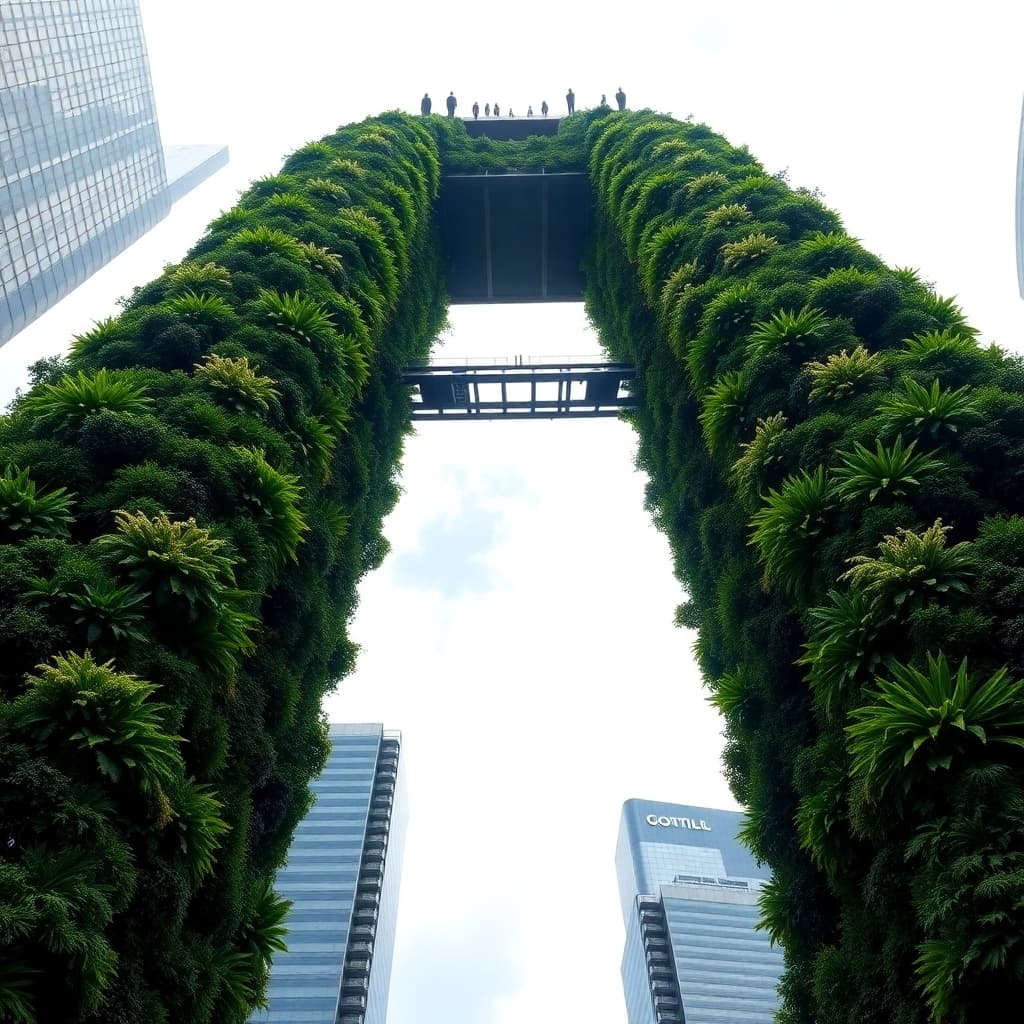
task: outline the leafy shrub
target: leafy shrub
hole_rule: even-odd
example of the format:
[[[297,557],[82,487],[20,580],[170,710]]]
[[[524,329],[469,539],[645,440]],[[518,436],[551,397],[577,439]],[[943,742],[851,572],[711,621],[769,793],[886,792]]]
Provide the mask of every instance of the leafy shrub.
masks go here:
[[[45,493],[37,493],[36,483],[29,478],[29,471],[8,465],[0,478],[0,540],[9,543],[32,536],[64,537],[68,535],[70,525],[74,520],[71,512],[73,497],[63,488],[58,488]]]
[[[297,548],[308,526],[305,516],[298,507],[301,496],[301,489],[296,476],[279,472],[267,463],[264,451],[257,449],[234,447],[233,451],[242,481],[242,497],[260,518],[278,560],[295,560]]]
[[[757,232],[749,235],[737,242],[724,244],[721,249],[725,267],[730,270],[745,269],[755,262],[766,258],[778,246],[778,239],[762,232]]]
[[[755,323],[747,344],[753,356],[761,356],[783,347],[790,349],[798,353],[810,343],[819,338],[828,321],[825,315],[819,310],[805,306],[798,311],[781,311],[772,315],[768,320]]]
[[[229,406],[240,412],[269,413],[270,405],[280,396],[272,379],[261,375],[249,363],[248,357],[242,356],[237,358],[223,357],[210,353],[201,364],[196,364],[195,375]]]
[[[811,362],[805,365],[811,380],[810,397],[813,402],[835,402],[863,390],[869,390],[883,378],[883,371],[877,355],[870,353],[861,344],[849,353],[845,350],[830,356],[823,362]]]
[[[58,384],[46,384],[26,397],[22,405],[23,412],[50,424],[58,435],[77,427],[88,417],[102,411],[125,413],[145,412],[152,402],[130,374],[113,374],[102,368],[91,375],[79,370],[75,376],[65,375]]]
[[[878,410],[889,422],[891,431],[920,436],[927,435],[931,440],[938,441],[958,432],[961,427],[981,419],[981,415],[973,400],[968,385],[952,391],[942,389],[937,379],[926,389],[909,377],[904,377],[902,384],[903,391],[885,399]]]

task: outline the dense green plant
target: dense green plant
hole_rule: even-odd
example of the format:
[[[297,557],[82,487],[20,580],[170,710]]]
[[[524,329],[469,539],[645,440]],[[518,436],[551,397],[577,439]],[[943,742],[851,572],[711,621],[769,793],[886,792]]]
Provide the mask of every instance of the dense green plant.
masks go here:
[[[840,452],[841,463],[832,473],[836,493],[843,499],[865,497],[872,502],[880,495],[887,497],[897,497],[905,495],[909,486],[919,485],[922,479],[942,468],[942,462],[923,453],[915,453],[915,441],[904,447],[901,436],[897,436],[892,445],[887,446],[877,439],[874,453],[857,442],[851,452]]]
[[[267,414],[271,403],[280,396],[272,379],[261,375],[250,365],[247,357],[230,358],[211,353],[204,358],[204,363],[195,365],[195,375],[238,412],[255,412]]]
[[[33,535],[57,537],[67,536],[73,519],[71,512],[73,500],[64,488],[57,488],[44,493],[39,493],[35,482],[29,478],[29,471],[8,465],[0,479],[0,540],[11,542]]]
[[[130,375],[118,375],[101,368],[91,375],[79,370],[75,376],[65,375],[59,383],[45,385],[27,395],[22,404],[23,411],[53,425],[55,433],[64,433],[77,427],[89,416],[104,410],[121,413],[134,413],[144,411],[152,402]]]
[[[788,1023],[916,1024],[1000,1019],[1024,994],[1024,762],[1017,679],[1024,678],[1024,628],[1020,614],[1024,499],[1024,388],[1020,362],[993,348],[982,350],[956,301],[936,294],[916,271],[888,268],[844,231],[839,217],[809,192],[796,192],[704,126],[643,111],[605,114],[588,127],[589,167],[595,195],[594,240],[587,266],[589,315],[614,358],[636,361],[643,404],[630,416],[639,434],[638,465],[649,474],[648,501],[689,595],[676,620],[698,630],[697,658],[726,726],[725,775],[749,814],[743,838],[776,875],[760,900],[766,930],[787,949],[780,1019]],[[977,724],[963,710],[981,692]],[[904,705],[916,708],[913,726],[904,731]],[[969,674],[946,669],[968,658]]]

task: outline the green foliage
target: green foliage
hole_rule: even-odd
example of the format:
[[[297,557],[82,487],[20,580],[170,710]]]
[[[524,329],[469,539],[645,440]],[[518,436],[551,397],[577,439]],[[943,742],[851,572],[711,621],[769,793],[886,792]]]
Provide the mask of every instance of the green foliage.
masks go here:
[[[169,271],[167,275],[167,281],[170,292],[176,295],[185,294],[218,294],[229,286],[231,278],[228,269],[213,262],[203,262],[186,260]]]
[[[1005,669],[999,688],[1018,702],[1024,659],[1021,455],[1024,450],[1024,379],[1017,361],[992,348],[981,350],[955,302],[938,297],[915,271],[888,269],[844,230],[838,216],[805,191],[795,192],[707,128],[642,111],[595,120],[586,137],[595,206],[586,307],[612,357],[637,363],[641,405],[629,415],[639,434],[638,465],[649,477],[647,504],[669,541],[677,573],[690,596],[677,621],[697,630],[696,657],[727,723],[726,777],[749,814],[742,838],[776,875],[761,901],[765,929],[787,948],[779,1017],[785,1024],[997,1020],[1024,992],[1024,756],[1016,742],[993,743],[991,735],[1022,737],[1012,708],[982,740],[959,720],[949,692],[928,700],[909,740],[891,725],[899,668],[970,658],[969,697]],[[859,747],[858,771],[846,725],[876,724],[874,754]],[[875,770],[892,779],[880,792]]]
[[[814,576],[813,550],[826,529],[832,504],[830,483],[823,466],[819,466],[812,474],[805,471],[787,478],[779,490],[770,489],[762,507],[755,515],[750,524],[753,530],[750,543],[756,546],[767,579],[779,585],[790,595],[799,596],[809,587]]]
[[[905,432],[912,435],[926,436],[935,441],[945,440],[950,434],[957,434],[961,428],[982,418],[967,386],[951,391],[942,389],[938,380],[934,380],[930,388],[926,388],[909,377],[904,377],[902,383],[902,393],[897,393],[884,400],[879,408],[879,413],[887,419],[893,432]]]
[[[898,662],[890,666],[891,679],[879,679],[866,704],[852,711],[853,723],[848,728],[852,774],[872,793],[881,797],[889,786],[898,781],[904,797],[929,774],[967,759],[978,745],[1001,744],[1024,748],[1024,679],[1008,683],[1006,668],[1000,669],[980,683],[970,680],[965,660],[953,675],[943,654],[928,658],[926,672]]]
[[[763,232],[758,232],[751,234],[736,242],[724,244],[721,250],[725,267],[730,270],[747,269],[756,262],[765,260],[778,245],[778,239]]]
[[[269,883],[264,882],[258,886],[254,894],[251,918],[241,930],[240,935],[243,951],[260,959],[269,967],[274,952],[287,949],[284,938],[288,931],[285,922],[292,903],[278,895]]]
[[[747,420],[748,385],[742,373],[732,373],[724,376],[715,383],[705,397],[704,408],[699,417],[709,449],[715,453],[721,453],[737,443],[737,437]]]
[[[225,357],[212,353],[206,356],[204,362],[195,366],[195,375],[230,407],[239,412],[268,413],[272,402],[279,398],[279,391],[274,387],[275,382],[271,378],[258,374],[255,367],[250,366],[248,357],[242,356],[237,358]]]
[[[217,607],[222,590],[234,583],[233,561],[226,551],[225,542],[212,536],[209,530],[199,526],[194,519],[174,522],[164,512],[152,518],[144,514],[119,511],[116,515],[117,533],[103,535],[97,542],[116,571],[130,579],[141,592],[152,596],[156,604],[167,604],[182,600],[187,603],[190,616],[196,618],[204,607]]]
[[[67,537],[73,518],[71,511],[73,500],[64,487],[38,494],[36,484],[29,477],[29,471],[8,465],[0,479],[0,540],[10,543],[30,536]]]
[[[232,451],[237,461],[242,481],[241,497],[256,513],[273,546],[275,557],[280,561],[296,559],[296,552],[304,534],[309,528],[304,513],[298,508],[302,490],[297,476],[280,472],[267,463],[264,450],[252,448],[233,447]]]
[[[742,454],[732,465],[731,478],[740,496],[747,502],[754,502],[761,498],[771,479],[784,463],[785,455],[786,418],[781,412],[758,421],[753,439],[741,446]]]
[[[883,373],[878,356],[870,353],[861,344],[848,353],[844,350],[830,356],[823,362],[810,362],[806,364],[806,369],[811,378],[810,397],[812,401],[823,403],[837,401],[863,390],[869,390],[882,379]]]
[[[329,314],[320,302],[298,294],[281,294],[268,290],[262,290],[259,297],[260,306],[269,321],[279,328],[295,335],[307,343],[331,344],[335,339],[334,325]]]
[[[221,816],[222,804],[214,795],[210,786],[199,784],[190,779],[181,779],[169,795],[171,820],[167,829],[175,834],[178,846],[185,858],[189,872],[194,882],[201,882],[214,869],[216,852],[221,847],[221,838],[229,831],[229,827]]]
[[[27,678],[28,689],[9,706],[10,725],[31,739],[38,748],[47,749],[58,759],[84,759],[94,762],[95,769],[115,783],[129,781],[145,793],[157,791],[180,768],[179,739],[163,731],[162,717],[167,708],[148,699],[157,688],[114,669],[112,662],[97,663],[88,652],[83,657],[73,653],[55,658],[52,664],[38,666],[41,675]]]
[[[857,442],[852,451],[839,453],[843,463],[832,472],[836,494],[844,500],[864,498],[873,501],[880,495],[890,498],[906,494],[909,486],[919,485],[921,480],[941,469],[942,461],[925,454],[914,452],[915,441],[904,448],[901,435],[897,437],[891,446],[885,446],[880,440],[876,440],[876,451],[872,452]]]
[[[772,315],[768,320],[755,323],[748,341],[749,348],[753,356],[761,356],[783,348],[799,353],[810,343],[819,338],[828,321],[826,316],[819,310],[805,306],[797,312],[781,311]]]
[[[88,417],[104,410],[121,413],[139,413],[147,411],[152,401],[130,375],[117,374],[102,369],[90,375],[80,370],[75,376],[65,375],[58,384],[47,384],[29,394],[20,407],[24,412],[51,425],[55,433],[60,434],[77,427]]]
[[[70,607],[76,613],[75,624],[86,628],[86,643],[90,648],[104,641],[108,632],[114,642],[128,639],[145,640],[146,636],[141,627],[145,617],[137,607],[145,602],[145,595],[132,586],[118,587],[105,581],[99,581],[95,585],[85,584],[82,591],[68,594]]]
[[[879,556],[856,555],[848,560],[852,567],[841,577],[883,604],[887,610],[905,612],[935,598],[951,593],[967,593],[975,573],[969,545],[965,541],[947,548],[946,536],[950,528],[937,519],[933,525],[920,533],[903,527],[879,542]]]

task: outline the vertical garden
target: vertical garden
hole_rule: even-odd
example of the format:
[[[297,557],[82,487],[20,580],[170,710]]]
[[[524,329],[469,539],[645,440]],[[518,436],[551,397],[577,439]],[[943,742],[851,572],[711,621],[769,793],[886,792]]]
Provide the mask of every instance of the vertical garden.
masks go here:
[[[359,581],[387,552],[379,524],[396,499],[394,477],[409,414],[399,372],[410,359],[424,357],[444,318],[445,302],[432,209],[439,185],[438,145],[428,129],[410,118],[388,115],[349,127],[291,154],[280,173],[257,181],[232,209],[215,220],[187,258],[132,295],[121,314],[77,338],[68,361],[37,365],[35,384],[0,425],[0,1020],[23,1022],[243,1022],[261,996],[286,907],[270,887],[327,751],[320,700],[352,666],[356,651],[346,632]]]
[[[271,887],[326,751],[320,700],[355,663],[347,632],[359,581],[387,552],[380,522],[397,497],[394,479],[409,415],[401,368],[426,354],[445,317],[444,264],[433,213],[444,171],[589,168],[594,199],[587,310],[612,355],[638,364],[638,463],[649,476],[648,502],[689,596],[676,618],[698,631],[697,659],[727,728],[726,776],[750,813],[745,839],[776,877],[763,896],[764,925],[787,951],[781,1020],[795,1024],[1001,1020],[1024,986],[1024,367],[995,348],[981,348],[957,307],[909,269],[891,269],[861,247],[814,195],[790,187],[702,125],[604,109],[568,118],[558,136],[510,143],[468,139],[458,123],[389,114],[353,125],[293,153],[279,174],[257,181],[178,264],[128,298],[121,315],[76,338],[69,359],[37,364],[34,384],[0,423],[0,1022],[242,1023],[260,1000],[287,906]]]
[[[596,232],[588,272],[588,309],[611,353],[637,363],[643,403],[635,418],[650,510],[670,540],[677,574],[689,593],[677,621],[698,630],[697,656],[713,702],[726,718],[726,771],[733,793],[750,811],[744,839],[776,876],[762,897],[763,925],[787,950],[782,1021],[824,1024],[999,1020],[1024,997],[1024,424],[1024,369],[1019,359],[980,345],[954,301],[939,296],[914,270],[889,268],[845,232],[838,217],[805,191],[795,191],[706,127],[645,113],[609,116],[592,124],[587,135]]]

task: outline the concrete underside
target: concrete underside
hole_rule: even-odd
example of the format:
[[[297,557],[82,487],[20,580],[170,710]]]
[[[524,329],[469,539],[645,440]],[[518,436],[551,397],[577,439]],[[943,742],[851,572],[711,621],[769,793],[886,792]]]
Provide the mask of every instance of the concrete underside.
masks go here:
[[[503,116],[496,118],[482,116],[478,118],[465,118],[464,122],[468,133],[471,137],[487,137],[499,140],[521,140],[533,136],[552,136],[557,134],[560,119],[556,117],[511,117]]]
[[[582,260],[589,237],[591,201],[588,176],[581,172],[454,175],[444,177],[440,202],[440,225],[450,299],[457,303],[582,301],[584,286]]]

